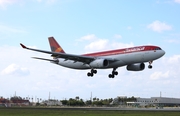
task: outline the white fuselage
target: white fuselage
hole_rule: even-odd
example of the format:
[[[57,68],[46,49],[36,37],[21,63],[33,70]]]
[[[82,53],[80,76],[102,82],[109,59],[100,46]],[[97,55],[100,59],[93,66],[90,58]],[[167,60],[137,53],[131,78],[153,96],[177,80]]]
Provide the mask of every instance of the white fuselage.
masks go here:
[[[95,58],[99,59],[97,58],[102,59],[110,59],[114,60],[113,62],[109,62],[109,65],[106,67],[102,67],[98,69],[103,69],[110,68],[119,67],[132,64],[138,63],[142,63],[146,62],[153,61],[161,57],[165,54],[165,51],[163,50],[149,50],[147,51],[131,52],[130,53],[118,54],[111,55],[105,56],[100,56]],[[90,69],[93,68],[89,65],[82,62],[75,61],[71,60],[66,60],[63,58],[58,58],[59,62],[58,65],[59,65],[70,68],[75,69]]]

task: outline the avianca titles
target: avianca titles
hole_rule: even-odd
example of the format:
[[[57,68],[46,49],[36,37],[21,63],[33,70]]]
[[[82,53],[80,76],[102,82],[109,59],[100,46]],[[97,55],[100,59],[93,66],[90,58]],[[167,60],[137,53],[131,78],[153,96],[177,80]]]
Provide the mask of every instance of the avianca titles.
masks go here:
[[[54,38],[55,37],[50,37],[48,38],[51,50],[52,51],[48,51],[30,48],[20,43],[21,47],[25,49],[44,53],[49,54],[54,58],[50,59],[36,57],[33,57],[33,58],[42,60],[49,61],[52,63],[63,66],[68,68],[77,69],[90,69],[90,72],[87,73],[87,76],[93,77],[93,75],[97,73],[97,69],[107,69],[112,68],[112,72],[108,75],[110,79],[111,78],[114,78],[119,73],[115,70],[119,67],[126,66],[127,70],[130,71],[141,71],[145,69],[145,64],[143,64],[147,62],[149,63],[148,68],[151,69],[152,67],[152,62],[162,57],[165,53],[166,52],[159,47],[150,45],[133,47],[113,50],[100,52],[85,54],[81,55],[67,54],[57,42]]]

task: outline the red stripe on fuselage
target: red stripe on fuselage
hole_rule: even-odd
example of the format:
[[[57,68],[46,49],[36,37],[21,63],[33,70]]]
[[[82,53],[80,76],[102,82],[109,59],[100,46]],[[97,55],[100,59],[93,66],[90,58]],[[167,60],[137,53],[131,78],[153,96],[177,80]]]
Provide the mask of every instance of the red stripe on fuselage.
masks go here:
[[[136,47],[126,48],[114,50],[100,52],[85,54],[82,55],[85,56],[95,56],[93,57],[102,56],[107,56],[119,54],[124,54],[136,52],[148,51],[155,50],[157,48],[161,48],[157,46],[138,46]]]

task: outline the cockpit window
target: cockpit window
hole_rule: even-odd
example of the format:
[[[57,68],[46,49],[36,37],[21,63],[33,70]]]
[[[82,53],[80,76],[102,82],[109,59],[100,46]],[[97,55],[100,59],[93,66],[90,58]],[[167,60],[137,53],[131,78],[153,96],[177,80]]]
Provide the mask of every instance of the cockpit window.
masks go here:
[[[161,50],[161,48],[157,47],[159,48],[155,48],[155,50]]]

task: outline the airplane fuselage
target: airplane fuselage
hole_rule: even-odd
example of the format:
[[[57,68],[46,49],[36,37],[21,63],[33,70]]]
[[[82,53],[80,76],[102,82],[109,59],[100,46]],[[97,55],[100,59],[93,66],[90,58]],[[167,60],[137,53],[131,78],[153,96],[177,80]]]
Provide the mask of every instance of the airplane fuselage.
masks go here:
[[[89,54],[85,54],[82,56],[90,56],[97,57],[97,59],[110,59],[113,61],[111,62],[110,62],[108,66],[104,67],[98,67],[95,69],[105,69],[110,68],[119,67],[131,64],[140,63],[146,62],[153,61],[161,57],[165,54],[164,50],[160,50],[162,49],[156,46],[138,46],[140,47],[136,47],[121,49],[108,51],[102,52],[93,53]],[[93,68],[88,64],[85,64],[81,62],[70,60],[66,60],[63,58],[58,58],[59,62],[58,65],[59,65],[70,68],[75,69],[89,69]]]

